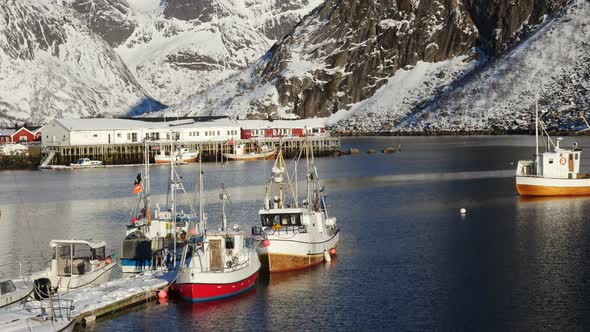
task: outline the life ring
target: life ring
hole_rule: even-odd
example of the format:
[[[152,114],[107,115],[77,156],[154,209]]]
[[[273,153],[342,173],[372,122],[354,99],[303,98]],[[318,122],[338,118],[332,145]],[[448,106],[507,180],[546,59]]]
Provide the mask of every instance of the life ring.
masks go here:
[[[181,231],[178,235],[178,240],[183,241],[186,239],[186,233],[185,231]]]
[[[561,165],[565,165],[567,161],[565,157],[561,157],[560,159],[560,163]]]

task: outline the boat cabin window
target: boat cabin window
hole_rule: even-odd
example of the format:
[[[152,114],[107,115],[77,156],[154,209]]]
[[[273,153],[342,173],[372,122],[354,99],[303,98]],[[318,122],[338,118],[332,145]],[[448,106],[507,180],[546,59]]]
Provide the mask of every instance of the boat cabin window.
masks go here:
[[[8,280],[0,282],[0,295],[2,295],[13,292],[17,289],[16,288],[12,281],[13,280]]]
[[[578,154],[575,154],[575,160],[578,160]]]
[[[225,248],[228,249],[234,249],[234,238],[229,236],[225,238]]]
[[[101,261],[105,259],[105,247],[99,247],[101,248],[92,249],[92,259]]]
[[[273,215],[262,215],[262,226],[272,226],[278,224],[282,226],[297,226],[301,225],[301,214],[277,214]]]
[[[93,259],[93,249],[86,244],[80,243],[75,243],[73,244],[60,244],[55,248],[54,257],[57,261],[58,271],[58,275],[61,276],[82,275],[91,270],[90,260]],[[104,248],[103,246],[102,253],[104,257]]]
[[[553,164],[553,159],[549,159],[548,163],[551,164]]]

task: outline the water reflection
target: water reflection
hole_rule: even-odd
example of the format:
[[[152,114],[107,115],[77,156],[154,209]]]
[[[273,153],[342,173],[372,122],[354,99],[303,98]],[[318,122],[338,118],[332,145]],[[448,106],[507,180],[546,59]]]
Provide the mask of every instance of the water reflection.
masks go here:
[[[317,159],[318,167],[327,191],[329,213],[337,218],[343,232],[336,260],[308,270],[262,278],[254,290],[233,300],[195,306],[172,298],[165,304],[147,304],[97,322],[93,329],[98,331],[135,330],[245,329],[251,330],[366,330],[390,328],[394,330],[538,330],[542,329],[559,330],[589,327],[590,259],[590,198],[544,199],[518,198],[514,185],[514,161],[531,157],[534,137],[439,137],[433,138],[402,138],[403,152],[390,155],[369,154]],[[131,193],[131,185],[137,170],[123,168],[74,172],[0,172],[0,204],[2,215],[0,227],[0,265],[30,260],[42,268],[49,240],[59,238],[94,238],[107,241],[113,250],[119,251],[130,209],[137,203]],[[218,198],[221,174],[232,197],[228,210],[229,224],[238,224],[246,231],[259,223],[258,212],[272,161],[230,163],[224,168],[214,164],[205,164],[206,198],[210,229],[219,227],[221,207]],[[152,172],[154,203],[166,204],[167,167],[156,167]],[[377,149],[394,144],[398,138],[343,139],[343,148]],[[196,183],[196,166],[178,168],[191,196]],[[461,218],[459,208],[467,208],[467,214]],[[590,138],[577,138],[588,146]]]

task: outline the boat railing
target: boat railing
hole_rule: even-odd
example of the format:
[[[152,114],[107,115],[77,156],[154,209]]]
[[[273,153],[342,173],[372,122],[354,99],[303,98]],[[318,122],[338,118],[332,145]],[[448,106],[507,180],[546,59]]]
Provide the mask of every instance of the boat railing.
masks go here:
[[[296,225],[292,226],[287,226],[273,227],[270,231],[266,231],[265,233],[271,235],[279,235],[283,234],[288,235],[294,235],[302,233],[307,233],[307,229],[305,226],[301,225]]]
[[[207,268],[203,268],[201,263],[200,266],[201,266],[200,271],[203,272],[217,272],[236,271],[248,267],[251,261],[250,256],[249,254],[246,259],[240,263],[235,265],[228,266],[220,268],[213,268],[215,269]],[[187,269],[190,270],[194,268],[189,267],[182,267],[179,269],[183,270]],[[197,256],[192,258],[196,258],[200,260],[200,255],[195,255]]]
[[[73,300],[71,299],[65,299],[59,298],[59,294],[57,298],[51,298],[47,300],[49,302],[41,301],[33,301],[27,303],[26,309],[30,311],[36,311],[40,312],[41,316],[46,318],[48,320],[67,319],[71,319],[71,314],[74,309]]]
[[[23,278],[30,277],[32,273],[32,264],[29,262],[19,262],[18,275],[19,278]],[[0,265],[0,268],[7,267],[11,267],[11,271],[14,271],[13,264],[3,264],[5,265]],[[7,276],[4,272],[0,270],[0,279],[5,279]],[[13,274],[14,272],[10,273]]]

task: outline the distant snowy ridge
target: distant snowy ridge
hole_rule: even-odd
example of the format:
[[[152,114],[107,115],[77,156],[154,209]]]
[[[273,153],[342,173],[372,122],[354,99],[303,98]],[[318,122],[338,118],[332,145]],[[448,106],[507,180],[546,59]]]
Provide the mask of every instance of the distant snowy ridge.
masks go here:
[[[74,117],[121,116],[149,99],[144,91],[119,57],[103,40],[91,32],[77,17],[74,12],[54,2],[26,0],[6,0],[0,3],[0,126],[12,126],[16,122],[27,122],[35,124],[43,124],[55,117]]]
[[[177,103],[212,86],[244,69],[266,52],[276,40],[287,34],[299,20],[322,2],[322,0],[257,0],[243,1],[221,0],[170,0],[166,1],[154,0],[68,0],[69,5],[83,14],[92,28],[112,45],[147,92],[165,104]]]

